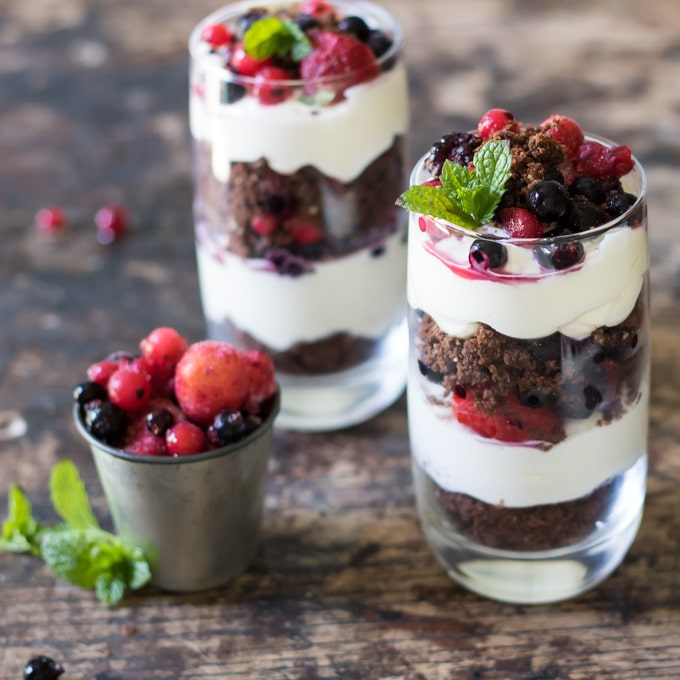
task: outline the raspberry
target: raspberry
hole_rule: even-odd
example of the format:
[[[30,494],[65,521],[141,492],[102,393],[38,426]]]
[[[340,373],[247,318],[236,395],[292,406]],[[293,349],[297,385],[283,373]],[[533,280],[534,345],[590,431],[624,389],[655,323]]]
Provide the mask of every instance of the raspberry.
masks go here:
[[[136,365],[120,366],[110,377],[108,383],[108,389],[110,401],[126,411],[135,411],[145,407],[151,396],[151,378],[149,374],[142,370]]]
[[[598,179],[608,176],[619,178],[631,171],[634,165],[630,148],[626,146],[607,147],[595,141],[586,142],[580,146],[577,153],[576,166],[578,172]]]
[[[59,233],[65,229],[67,222],[66,217],[63,211],[57,207],[47,207],[39,210],[36,214],[34,219],[36,227],[42,232],[49,233]]]
[[[187,421],[176,424],[167,430],[165,437],[165,441],[168,453],[174,456],[197,454],[207,449],[208,442],[204,431],[198,426]]]
[[[263,106],[275,105],[281,103],[287,99],[292,95],[293,91],[289,86],[281,83],[280,81],[286,81],[291,79],[290,74],[285,70],[279,67],[273,66],[263,66],[257,72],[255,76],[255,82],[253,86],[253,94],[257,97]]]
[[[333,85],[338,97],[342,97],[342,92],[347,88],[372,79],[378,75],[379,71],[373,52],[368,46],[350,35],[342,34],[336,34],[321,31],[315,34],[313,39],[314,49],[300,64],[300,76],[306,81],[312,81],[322,78],[333,78]],[[307,83],[305,89],[308,94],[313,94],[319,85],[315,83]]]
[[[200,37],[203,41],[207,42],[214,48],[222,47],[232,42],[234,36],[224,24],[217,24],[207,25],[202,29]]]
[[[247,365],[240,353],[233,347],[225,343],[207,340],[192,344],[184,354],[177,365],[175,373],[175,393],[180,406],[189,418],[203,424],[209,424],[221,410],[237,410],[241,408],[247,396],[249,377]]]
[[[242,409],[249,413],[259,413],[261,409],[262,404],[272,397],[276,392],[275,368],[272,359],[267,355],[255,350],[249,350],[242,353],[247,365],[249,376],[249,384],[248,393]]]
[[[584,135],[579,125],[573,119],[560,115],[552,115],[540,124],[539,129],[559,142],[566,148],[568,157],[575,158],[579,148],[584,143]]]
[[[525,208],[506,208],[501,211],[501,222],[503,227],[509,236],[516,238],[540,238],[543,234],[543,223]]]
[[[488,111],[482,116],[477,125],[477,134],[483,140],[488,140],[492,134],[507,128],[517,131],[519,130],[519,124],[515,120],[513,114],[505,109],[495,108]]]
[[[188,347],[188,343],[175,329],[167,327],[160,327],[155,329],[140,342],[140,350],[152,377],[167,380],[172,376],[177,363]]]
[[[271,58],[260,60],[246,53],[243,44],[240,43],[233,49],[230,60],[230,66],[238,74],[249,77],[254,77],[260,69],[271,64]]]

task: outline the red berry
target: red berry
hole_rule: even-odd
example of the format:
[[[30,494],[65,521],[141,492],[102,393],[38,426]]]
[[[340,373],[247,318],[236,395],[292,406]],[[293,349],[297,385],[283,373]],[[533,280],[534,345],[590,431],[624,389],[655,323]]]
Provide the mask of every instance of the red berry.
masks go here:
[[[290,86],[281,82],[291,80],[291,75],[284,69],[274,66],[264,66],[257,71],[253,88],[253,94],[257,97],[263,106],[276,105],[288,99],[292,94],[292,90]]]
[[[619,178],[631,171],[634,165],[630,148],[626,146],[620,146],[608,147],[594,141],[583,143],[577,152],[576,167],[578,172],[599,179],[609,176]]]
[[[200,453],[207,448],[207,440],[204,431],[196,425],[187,421],[177,423],[167,430],[165,437],[165,441],[168,453],[175,456],[187,455]]]
[[[437,178],[433,178],[435,179],[428,180],[424,182],[423,181],[423,186],[433,186],[437,187],[442,185],[441,179]]]
[[[314,49],[300,64],[300,75],[306,81],[312,81],[322,78],[333,78],[333,87],[339,96],[347,88],[357,84],[371,80],[379,74],[379,69],[372,51],[366,44],[361,42],[353,36],[320,31],[315,34],[313,39]],[[315,83],[307,83],[305,89],[309,94],[313,94],[322,85]],[[326,90],[330,84],[326,83],[322,88]]]
[[[35,224],[40,231],[48,233],[57,233],[63,230],[66,226],[66,217],[63,211],[57,207],[47,207],[39,210],[35,216]]]
[[[254,216],[251,221],[251,227],[253,231],[260,235],[269,235],[276,231],[279,224],[279,221],[276,216],[268,213]]]
[[[239,43],[233,49],[230,60],[230,66],[238,74],[249,77],[254,77],[260,69],[271,64],[271,58],[260,60],[246,53],[243,44]]]
[[[249,382],[248,393],[244,402],[243,409],[249,413],[258,414],[262,404],[273,396],[276,392],[275,368],[272,359],[267,355],[255,350],[249,350],[242,353],[247,365],[249,376]]]
[[[118,368],[110,377],[108,383],[109,400],[126,411],[136,411],[146,406],[151,396],[151,377],[137,365],[129,364]]]
[[[87,375],[89,379],[105,387],[107,386],[110,376],[119,368],[119,364],[116,362],[107,360],[103,360],[92,364],[87,369]]]
[[[218,48],[227,45],[233,41],[233,35],[224,24],[217,24],[207,25],[202,29],[200,37],[203,41],[207,42],[214,48]]]
[[[290,220],[289,225],[291,236],[294,242],[300,245],[311,245],[316,243],[321,240],[322,236],[321,230],[313,224],[302,221],[294,218],[295,219]]]
[[[97,238],[103,244],[108,244],[114,241],[122,235],[128,229],[128,219],[127,214],[122,207],[114,205],[110,205],[100,208],[95,215],[95,222],[97,229]]]
[[[525,208],[506,208],[501,211],[501,222],[508,235],[515,238],[540,238],[543,234],[543,225],[541,221]]]
[[[584,135],[579,125],[572,119],[565,116],[557,115],[552,115],[540,124],[539,129],[561,143],[566,149],[569,158],[574,158],[579,148],[584,140]]]
[[[519,126],[512,113],[504,109],[496,108],[488,111],[482,116],[477,125],[477,134],[483,140],[487,140],[494,133],[509,127],[514,130],[518,130]]]
[[[308,0],[307,2],[303,3],[299,10],[299,13],[309,15],[317,19],[321,19],[335,15],[334,9],[331,5],[323,0]]]
[[[167,327],[160,327],[155,329],[139,343],[142,357],[148,365],[148,369],[152,376],[167,380],[173,375],[176,365],[188,347],[188,343],[175,329]]]

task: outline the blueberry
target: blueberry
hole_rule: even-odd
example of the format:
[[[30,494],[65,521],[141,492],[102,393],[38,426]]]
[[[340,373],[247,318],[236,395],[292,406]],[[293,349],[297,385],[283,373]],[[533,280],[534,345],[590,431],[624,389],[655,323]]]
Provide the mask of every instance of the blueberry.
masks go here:
[[[583,232],[606,223],[606,215],[600,206],[595,204],[584,197],[578,195],[573,197],[572,209],[564,219],[564,225],[574,232]]]
[[[353,35],[362,42],[366,42],[371,34],[371,30],[363,19],[357,16],[347,16],[339,21],[338,25],[338,29],[343,32],[349,33]]]
[[[544,267],[548,269],[561,270],[571,267],[581,262],[584,256],[584,250],[583,245],[579,242],[564,242],[562,243],[541,245],[535,246],[533,250],[536,260]]]
[[[106,401],[94,401],[89,403],[84,407],[83,416],[86,429],[96,438],[108,444],[116,444],[122,439],[125,433],[127,425],[127,417],[125,411],[113,403]]]
[[[528,197],[528,209],[540,220],[544,222],[554,222],[559,220],[567,215],[571,207],[572,201],[569,193],[562,184],[553,180],[548,180],[537,183],[530,191]]]
[[[596,204],[602,204],[605,200],[605,192],[600,181],[587,175],[583,175],[576,178],[569,187],[569,191],[574,195],[582,196],[586,198],[590,201]]]
[[[299,13],[294,20],[298,27],[304,32],[317,28],[321,28],[321,23],[315,18],[311,15],[303,13]]]
[[[23,675],[24,680],[56,680],[60,675],[64,673],[64,669],[62,665],[56,662],[50,657],[43,655],[39,655],[30,659],[24,668]]]
[[[145,423],[148,430],[155,436],[161,436],[165,435],[166,431],[176,423],[173,415],[168,409],[161,407],[157,407],[147,414],[145,418]]]
[[[217,414],[212,425],[212,430],[218,443],[225,445],[233,443],[244,437],[247,432],[246,420],[240,411],[227,411],[225,410]]]
[[[230,82],[223,82],[221,85],[220,99],[222,104],[232,104],[238,101],[244,97],[247,91],[245,87],[238,83]]]
[[[91,401],[96,400],[105,401],[109,397],[105,387],[96,382],[91,381],[87,381],[76,385],[73,391],[73,396],[75,401],[82,406]]]
[[[472,268],[479,271],[493,270],[501,267],[507,262],[507,249],[500,243],[495,241],[483,239],[476,239],[471,245],[469,253],[469,263]]]
[[[632,194],[625,192],[620,192],[618,193],[614,193],[609,195],[606,200],[607,208],[612,217],[617,217],[623,214],[635,204],[637,197]]]

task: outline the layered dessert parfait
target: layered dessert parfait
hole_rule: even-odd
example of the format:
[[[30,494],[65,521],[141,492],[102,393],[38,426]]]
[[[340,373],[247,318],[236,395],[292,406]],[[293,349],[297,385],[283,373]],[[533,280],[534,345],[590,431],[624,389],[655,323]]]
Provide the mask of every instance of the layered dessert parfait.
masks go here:
[[[408,294],[411,334],[408,388],[409,425],[419,509],[429,541],[452,576],[478,592],[509,601],[545,601],[567,597],[594,584],[618,565],[636,533],[644,499],[649,388],[648,271],[644,174],[628,147],[585,136],[575,120],[555,114],[536,126],[523,124],[506,111],[495,108],[483,116],[474,132],[453,132],[440,138],[413,171],[412,185],[398,201],[410,211]]]
[[[405,214],[393,205],[406,180],[404,159],[408,114],[406,72],[400,59],[401,31],[389,14],[369,3],[310,1],[283,5],[234,4],[199,23],[190,40],[192,58],[190,120],[195,149],[195,224],[201,297],[210,337],[268,353],[274,360],[283,390],[282,423],[296,391],[315,384],[338,385],[354,373],[401,374],[387,400],[396,399],[406,379],[398,367],[406,352],[405,292],[406,278]],[[306,409],[320,409],[303,428],[349,424],[370,416],[345,395],[336,400],[314,397],[295,401],[303,422]]]

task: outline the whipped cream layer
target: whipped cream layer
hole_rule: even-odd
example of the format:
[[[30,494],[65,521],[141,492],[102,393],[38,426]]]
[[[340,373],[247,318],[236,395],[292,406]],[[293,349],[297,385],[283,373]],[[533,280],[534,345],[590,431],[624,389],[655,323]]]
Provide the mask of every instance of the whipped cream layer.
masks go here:
[[[647,413],[649,394],[648,377],[642,381],[640,398],[635,404],[631,404],[622,417],[605,425],[597,425],[598,414],[586,420],[576,420],[568,422],[566,439],[547,450],[527,445],[510,444],[478,436],[454,418],[449,400],[441,404],[442,389],[425,380],[417,371],[416,362],[412,360],[408,382],[408,417],[412,452],[420,467],[440,486],[448,491],[466,494],[490,504],[502,504],[508,507],[522,507],[563,502],[579,498],[590,493],[603,483],[632,466],[647,450]]]
[[[221,92],[229,75],[220,67],[215,55],[207,55],[194,64],[193,82],[203,82],[202,88],[193,88],[190,97],[190,127],[195,140],[208,142],[212,148],[212,165],[215,178],[227,182],[232,162],[253,162],[265,157],[271,169],[282,174],[290,174],[308,165],[341,182],[349,182],[357,178],[372,161],[390,148],[396,136],[406,134],[409,122],[406,69],[401,62],[371,81],[346,89],[344,101],[324,106],[310,106],[293,97],[280,104],[263,106],[256,97],[245,96],[233,104],[221,104]]]
[[[406,247],[401,233],[396,233],[381,243],[358,252],[331,260],[313,263],[314,271],[295,277],[282,275],[268,269],[268,263],[261,259],[245,259],[213,246],[206,239],[198,239],[197,251],[200,290],[206,318],[215,323],[223,323],[226,318],[240,329],[270,347],[282,351],[299,342],[312,342],[336,333],[346,333],[361,337],[376,339],[404,318],[406,277],[405,270]],[[371,253],[379,246],[385,248],[379,256]]]

